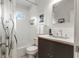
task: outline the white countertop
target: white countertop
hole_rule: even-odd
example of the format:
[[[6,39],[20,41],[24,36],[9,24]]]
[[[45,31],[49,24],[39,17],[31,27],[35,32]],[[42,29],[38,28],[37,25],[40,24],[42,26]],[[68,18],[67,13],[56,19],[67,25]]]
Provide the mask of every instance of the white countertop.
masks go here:
[[[40,35],[37,37],[45,38],[45,39],[58,42],[71,45],[74,45],[74,39],[70,39],[60,38],[56,38],[52,36],[48,35]]]

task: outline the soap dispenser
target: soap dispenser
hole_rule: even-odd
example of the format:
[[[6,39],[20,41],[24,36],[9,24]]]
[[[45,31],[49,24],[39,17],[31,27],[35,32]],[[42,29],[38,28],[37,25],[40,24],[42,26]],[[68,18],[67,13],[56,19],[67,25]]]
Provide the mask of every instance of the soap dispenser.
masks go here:
[[[52,35],[52,31],[53,30],[49,29],[49,35]]]

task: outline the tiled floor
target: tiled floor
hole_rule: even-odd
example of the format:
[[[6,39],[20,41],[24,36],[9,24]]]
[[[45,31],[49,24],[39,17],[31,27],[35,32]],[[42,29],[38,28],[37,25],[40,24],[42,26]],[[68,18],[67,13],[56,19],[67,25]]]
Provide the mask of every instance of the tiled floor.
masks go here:
[[[22,58],[29,58],[27,54],[26,55],[19,57]],[[38,52],[37,55],[36,53],[34,57],[37,58],[38,58]]]
[[[23,56],[20,58],[29,58],[27,56]]]
[[[28,58],[28,56],[26,55],[22,56],[19,58]]]

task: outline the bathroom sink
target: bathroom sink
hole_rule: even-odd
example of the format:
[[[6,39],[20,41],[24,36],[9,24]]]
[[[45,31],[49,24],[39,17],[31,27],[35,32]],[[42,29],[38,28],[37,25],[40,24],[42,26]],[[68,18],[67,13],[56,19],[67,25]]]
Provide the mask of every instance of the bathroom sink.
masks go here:
[[[48,40],[55,41],[68,44],[73,45],[74,43],[74,39],[73,38],[69,38],[59,37],[55,37],[51,35],[39,35],[38,37],[44,38]]]
[[[59,36],[47,35],[40,35],[42,36],[49,37],[55,38],[66,39],[70,39],[67,37],[63,37]]]

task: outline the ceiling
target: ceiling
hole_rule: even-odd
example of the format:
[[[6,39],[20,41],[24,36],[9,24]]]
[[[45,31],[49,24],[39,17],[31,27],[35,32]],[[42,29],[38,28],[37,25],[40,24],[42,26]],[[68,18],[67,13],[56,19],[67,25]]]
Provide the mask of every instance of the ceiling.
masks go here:
[[[28,7],[32,7],[34,4],[29,3],[28,1],[35,3],[36,3],[37,0],[27,0],[29,1],[23,0],[16,0],[16,4],[18,4]]]

